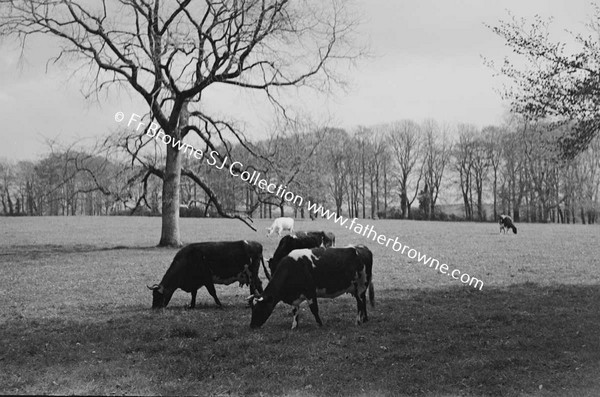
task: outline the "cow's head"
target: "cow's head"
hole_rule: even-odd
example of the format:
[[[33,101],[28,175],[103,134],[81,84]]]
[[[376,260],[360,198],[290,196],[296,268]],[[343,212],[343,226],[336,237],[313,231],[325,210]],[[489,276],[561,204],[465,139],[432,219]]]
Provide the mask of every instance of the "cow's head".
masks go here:
[[[147,286],[147,288],[153,291],[152,293],[153,297],[152,304],[152,308],[155,309],[163,308],[167,306],[172,296],[174,291],[169,291],[162,286],[156,284],[152,286]]]
[[[252,313],[250,327],[255,328],[261,327],[265,323],[272,313],[277,302],[275,300],[272,296],[253,295],[248,298],[250,304],[252,308]]]
[[[266,236],[268,237],[272,234],[273,228],[271,227],[267,227],[266,229],[267,231]]]

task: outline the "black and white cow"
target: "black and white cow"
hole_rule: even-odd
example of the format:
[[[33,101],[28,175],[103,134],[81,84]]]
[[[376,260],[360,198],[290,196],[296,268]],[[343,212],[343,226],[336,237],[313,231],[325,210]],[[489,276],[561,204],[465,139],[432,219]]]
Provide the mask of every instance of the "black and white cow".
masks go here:
[[[505,234],[508,229],[512,229],[513,233],[517,235],[517,229],[513,222],[512,218],[510,216],[502,214],[499,217],[500,233],[504,232]]]
[[[278,262],[295,249],[323,247],[331,247],[335,241],[334,233],[321,231],[310,231],[308,232],[298,232],[294,235],[288,235],[281,238],[272,258],[268,261],[271,274],[273,274],[276,268]]]
[[[244,241],[220,242],[204,242],[187,245],[177,252],[170,266],[159,284],[147,287],[153,291],[152,308],[162,308],[167,306],[174,292],[179,288],[192,294],[190,308],[195,308],[197,290],[204,285],[217,305],[222,306],[217,296],[214,284],[223,284],[227,285],[238,281],[240,286],[249,285],[251,293],[262,292],[262,284],[258,275],[261,260],[265,268],[262,254],[263,248],[259,242],[242,240]]]
[[[293,306],[293,315],[292,330],[298,326],[298,313],[299,305],[305,300],[309,301],[309,307],[320,327],[322,322],[319,316],[317,297],[334,298],[345,293],[350,293],[356,298],[358,315],[356,320],[357,324],[368,321],[366,306],[366,291],[369,290],[369,300],[374,306],[374,292],[372,280],[372,253],[367,247],[360,245],[343,248],[319,248],[294,250],[280,261],[269,283],[261,295],[252,296],[252,314],[250,326],[254,328],[262,326],[270,316],[278,302],[282,301]]]

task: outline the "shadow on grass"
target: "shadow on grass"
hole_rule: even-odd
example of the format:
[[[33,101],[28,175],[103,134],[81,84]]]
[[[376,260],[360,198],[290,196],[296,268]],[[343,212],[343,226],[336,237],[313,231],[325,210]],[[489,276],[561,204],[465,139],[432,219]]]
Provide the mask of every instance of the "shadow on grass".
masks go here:
[[[96,312],[90,307],[90,316],[79,320],[22,319],[6,322],[0,331],[1,340],[0,363],[4,369],[0,377],[0,393],[154,394],[317,395],[517,395],[540,393],[544,395],[597,395],[600,391],[600,337],[600,286],[540,286],[531,283],[502,288],[486,288],[482,291],[457,287],[440,290],[377,290],[376,308],[369,308],[370,321],[362,326],[354,325],[355,303],[350,297],[319,301],[324,327],[318,327],[309,311],[304,306],[298,330],[290,331],[289,308],[281,303],[266,324],[259,330],[249,330],[250,311],[241,305],[215,310],[204,308],[191,310],[171,309],[153,311],[145,307],[125,307],[123,311]]]

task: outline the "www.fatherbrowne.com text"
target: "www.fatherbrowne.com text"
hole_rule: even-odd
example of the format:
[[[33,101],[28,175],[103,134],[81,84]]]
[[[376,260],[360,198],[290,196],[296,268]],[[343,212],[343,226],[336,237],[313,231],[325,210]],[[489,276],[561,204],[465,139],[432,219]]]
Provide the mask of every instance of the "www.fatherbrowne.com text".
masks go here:
[[[304,205],[304,199],[298,195],[286,190],[287,186],[273,183],[261,177],[261,173],[256,171],[251,172],[245,171],[237,172],[245,168],[243,164],[237,161],[232,161],[226,156],[220,165],[216,166],[222,156],[215,150],[205,153],[180,140],[176,140],[162,131],[156,123],[152,122],[146,128],[145,134],[157,140],[161,140],[165,145],[170,145],[191,157],[201,160],[205,160],[207,164],[220,170],[226,167],[228,162],[230,163],[228,169],[230,174],[265,191],[280,197],[298,207]],[[356,222],[358,218],[353,218],[349,225],[345,225],[349,219],[325,209],[321,206],[307,200],[307,208],[311,212],[329,220],[333,219],[335,223],[345,227],[364,237],[369,238],[381,245],[390,246],[395,251],[406,255],[411,259],[417,259],[418,263],[422,263],[452,278],[481,290],[483,286],[482,281],[456,269],[450,270],[448,265],[424,254],[398,241],[397,237],[393,238],[377,233],[371,225],[365,226]],[[133,112],[126,126],[130,127],[132,123],[137,123],[136,131],[147,124],[141,122],[141,116]],[[120,122],[124,120],[123,112],[116,112],[115,121]]]

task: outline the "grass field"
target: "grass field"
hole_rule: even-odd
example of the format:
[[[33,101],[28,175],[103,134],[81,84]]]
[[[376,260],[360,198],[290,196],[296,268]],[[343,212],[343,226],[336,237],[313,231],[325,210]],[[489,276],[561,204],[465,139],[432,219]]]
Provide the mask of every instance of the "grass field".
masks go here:
[[[485,282],[479,291],[325,220],[297,221],[296,230],[331,230],[336,234],[338,247],[353,243],[366,244],[374,253],[375,308],[368,307],[370,322],[355,326],[355,301],[350,295],[319,302],[324,326],[319,328],[307,307],[303,306],[298,330],[291,331],[290,309],[281,303],[261,330],[249,330],[250,310],[245,307],[247,288],[216,286],[225,308],[218,309],[204,288],[199,291],[197,309],[186,310],[190,294],[176,292],[167,310],[150,311],[151,295],[145,285],[159,282],[177,250],[155,248],[161,230],[159,218],[101,217],[60,217],[52,218],[0,218],[0,394],[286,395],[303,396],[343,395],[380,396],[387,395],[463,396],[514,395],[565,396],[599,396],[600,388],[600,226],[519,224],[519,235],[500,235],[496,224],[363,220],[380,232]],[[271,222],[257,219],[257,234],[235,220],[181,219],[183,242],[249,239],[263,243],[266,259],[273,254],[278,238],[265,238],[264,229]]]

